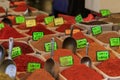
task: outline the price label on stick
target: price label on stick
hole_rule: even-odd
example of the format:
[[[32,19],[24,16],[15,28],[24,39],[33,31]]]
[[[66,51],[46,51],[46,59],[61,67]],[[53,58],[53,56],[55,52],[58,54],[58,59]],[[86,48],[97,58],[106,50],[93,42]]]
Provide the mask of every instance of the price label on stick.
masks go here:
[[[97,61],[103,61],[109,59],[110,56],[109,51],[97,51],[96,55]]]
[[[12,56],[11,54],[12,58],[14,58],[21,55],[22,53],[21,48],[19,47],[14,47],[12,50]]]
[[[25,17],[23,16],[16,16],[15,19],[17,24],[24,23],[25,21]]]
[[[33,72],[35,70],[40,69],[41,65],[40,63],[33,62],[29,62],[31,63],[28,63],[27,68],[27,72]]]
[[[77,23],[81,23],[83,20],[83,19],[81,14],[80,14],[76,16],[75,19]]]
[[[66,29],[65,32],[66,35],[70,35],[71,31],[70,29]],[[73,34],[78,33],[76,32],[80,32],[80,29],[73,29]]]
[[[93,35],[97,35],[102,33],[102,27],[100,26],[93,26],[91,29]]]
[[[4,28],[4,23],[0,23],[0,29]]]
[[[36,26],[36,20],[34,19],[28,19],[30,20],[26,20],[26,27],[31,27]]]
[[[120,46],[120,38],[118,37],[114,38],[110,38],[110,46],[112,47],[116,46]]]
[[[111,14],[110,11],[111,10],[105,9],[101,9],[100,12],[103,17],[108,16]]]
[[[45,24],[49,24],[49,23],[53,22],[54,18],[54,16],[48,16],[50,17],[46,17],[44,18]]]
[[[44,36],[44,33],[42,32],[33,32],[32,37],[33,40],[38,40]]]
[[[64,24],[64,19],[61,17],[57,18],[55,18],[54,21],[54,23],[56,26]]]
[[[47,43],[45,43],[44,47],[46,52],[50,52],[51,50],[51,43],[49,42]],[[57,44],[58,43],[54,42],[54,50],[57,50]]]
[[[78,48],[82,48],[86,47],[87,41],[86,39],[78,39],[80,40],[76,40],[77,44],[77,48],[80,49]]]
[[[73,57],[71,56],[63,56],[65,57],[60,57],[60,65],[63,66],[69,66],[73,65]]]

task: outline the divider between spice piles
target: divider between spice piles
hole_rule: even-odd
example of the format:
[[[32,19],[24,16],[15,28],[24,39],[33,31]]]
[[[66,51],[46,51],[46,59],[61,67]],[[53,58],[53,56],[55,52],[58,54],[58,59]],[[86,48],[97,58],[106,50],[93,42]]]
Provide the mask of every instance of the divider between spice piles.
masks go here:
[[[106,74],[95,66],[101,63],[99,62],[97,63],[93,63],[93,68],[102,75],[104,76],[106,80],[120,80],[120,76],[116,77],[113,77]]]

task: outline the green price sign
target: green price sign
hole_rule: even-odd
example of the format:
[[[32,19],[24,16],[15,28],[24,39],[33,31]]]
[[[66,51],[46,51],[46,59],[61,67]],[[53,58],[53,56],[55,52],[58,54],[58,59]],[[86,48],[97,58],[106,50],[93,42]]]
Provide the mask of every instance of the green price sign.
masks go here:
[[[80,40],[76,40],[77,44],[77,48],[82,48],[86,47],[87,41],[86,39],[78,39]]]
[[[42,32],[33,32],[32,37],[32,39],[36,41],[37,40],[38,40],[44,36],[44,33]]]
[[[45,51],[48,52],[52,51],[51,50],[51,43],[49,42],[47,43],[45,43],[44,48],[45,46]],[[57,44],[58,43],[54,42],[54,50],[57,50]]]
[[[4,28],[4,23],[0,23],[0,29]]]
[[[16,16],[15,19],[17,24],[24,23],[25,21],[25,17],[23,16]]]
[[[81,14],[80,14],[76,16],[75,19],[77,23],[81,23],[83,20],[83,19]]]
[[[21,48],[19,47],[15,47],[12,49],[12,53],[11,57],[14,58],[21,55],[22,53]]]
[[[109,51],[97,51],[96,55],[97,61],[103,61],[109,59],[110,56]]]
[[[101,10],[100,11],[100,12],[103,17],[108,16],[112,13],[109,12],[111,11],[107,9],[103,9]]]
[[[60,65],[63,66],[69,66],[73,65],[73,57],[71,56],[63,56],[65,57],[60,57],[59,61],[60,59]]]
[[[110,46],[114,47],[115,46],[120,46],[120,38],[118,37],[116,38],[110,38]]]
[[[93,35],[97,35],[102,33],[102,27],[100,26],[94,26],[91,28],[92,32]]]
[[[49,23],[53,22],[54,18],[54,16],[51,16],[44,18],[45,24],[49,24]]]
[[[29,62],[31,63],[28,63],[27,68],[27,72],[33,72],[35,70],[40,69],[41,65],[40,63],[33,62]]]

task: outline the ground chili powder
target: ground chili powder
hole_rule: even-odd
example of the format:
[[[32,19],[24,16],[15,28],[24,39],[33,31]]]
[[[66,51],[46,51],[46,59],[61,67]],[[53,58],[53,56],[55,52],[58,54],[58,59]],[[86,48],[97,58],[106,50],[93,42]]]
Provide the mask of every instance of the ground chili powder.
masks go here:
[[[26,33],[31,36],[33,32],[44,32],[44,35],[53,34],[54,34],[54,32],[47,29],[46,30],[46,26],[42,24],[39,24],[33,27],[27,32]]]
[[[98,68],[102,71],[108,75],[112,77],[115,77],[120,76],[120,59],[116,59],[118,58],[114,59],[109,59],[105,61],[104,61],[97,65]]]
[[[3,7],[0,7],[0,13],[5,13],[5,9],[4,11]]]
[[[40,59],[30,55],[26,55],[22,54],[22,55],[15,58],[14,57],[15,64],[16,62],[17,70],[18,72],[22,72],[27,71],[27,64],[30,62],[36,62],[41,64],[41,68],[45,67],[44,66],[44,61],[43,61]]]
[[[48,16],[49,15],[41,14],[36,16],[36,21],[39,22],[44,22],[44,18]]]
[[[32,48],[26,43],[20,42],[14,42],[13,48],[14,47],[20,47],[22,51],[22,55],[23,54],[33,53],[34,52]],[[7,51],[8,47],[9,42],[4,42],[1,44]]]
[[[66,78],[68,79],[66,80],[102,80],[103,78],[101,75],[94,70],[90,68],[83,64],[78,64],[80,65],[73,65],[73,66],[62,71],[61,74]]]
[[[7,25],[1,30],[0,31],[0,39],[8,39],[10,37],[17,38],[21,38],[25,37],[25,36],[18,32],[13,28]]]

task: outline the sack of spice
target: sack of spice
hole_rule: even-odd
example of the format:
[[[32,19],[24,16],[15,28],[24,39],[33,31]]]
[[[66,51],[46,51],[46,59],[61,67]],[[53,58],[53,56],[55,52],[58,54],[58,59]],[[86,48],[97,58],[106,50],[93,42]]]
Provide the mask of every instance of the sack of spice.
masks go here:
[[[107,49],[103,46],[95,42],[94,42],[90,44],[89,47],[88,54],[91,59],[93,62],[97,62],[96,56],[96,52],[99,51],[107,51],[105,50],[109,51],[110,57],[110,58],[114,59],[112,58],[117,58],[117,57],[112,51]],[[77,51],[77,53],[81,55],[83,58],[86,54],[85,55],[86,51],[86,48],[83,48]]]
[[[83,64],[77,64],[79,65],[74,65],[62,71],[61,73],[66,79],[67,80],[100,80],[104,79],[102,75],[95,71],[94,69],[90,68]]]
[[[57,49],[61,49],[62,47],[62,41],[57,38],[53,35],[45,35],[45,36],[37,41],[30,41],[30,45],[36,49],[38,50],[36,51],[42,52],[40,51],[45,52],[46,52],[45,47],[45,43],[46,43],[50,42],[52,37],[54,37],[55,41],[57,44]]]
[[[100,73],[107,78],[109,78],[111,80],[120,80],[120,67],[119,62],[120,64],[120,59],[116,59],[118,58],[114,59],[109,59],[100,63],[96,64],[93,65],[95,65],[94,68],[96,70]]]

